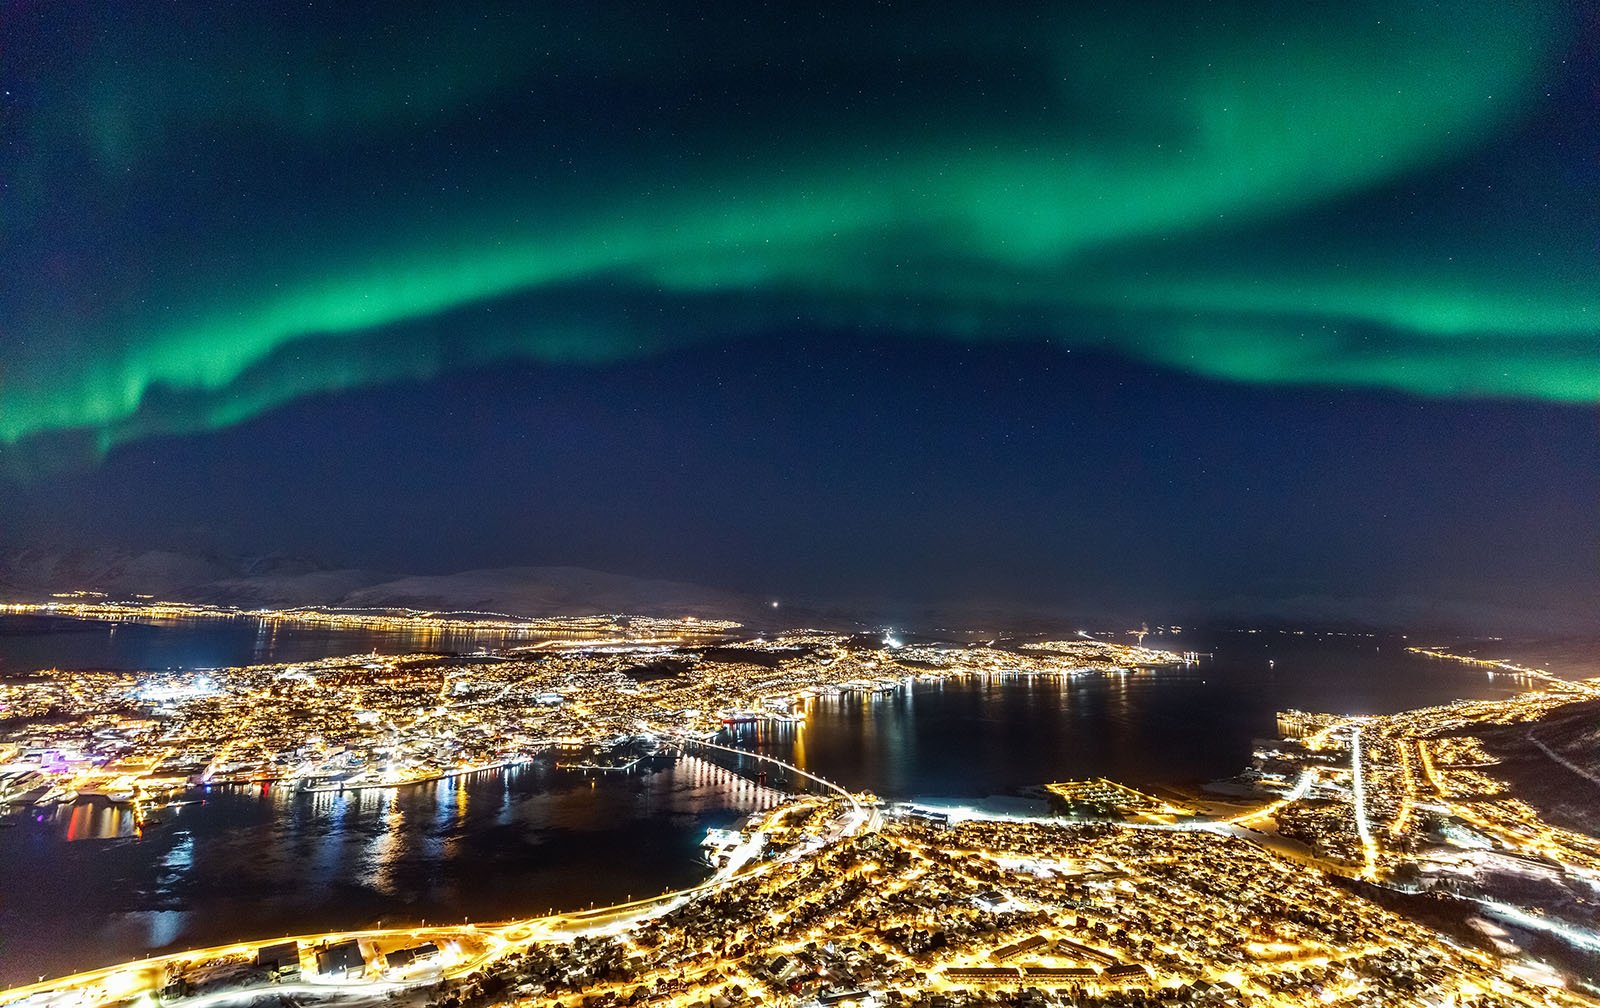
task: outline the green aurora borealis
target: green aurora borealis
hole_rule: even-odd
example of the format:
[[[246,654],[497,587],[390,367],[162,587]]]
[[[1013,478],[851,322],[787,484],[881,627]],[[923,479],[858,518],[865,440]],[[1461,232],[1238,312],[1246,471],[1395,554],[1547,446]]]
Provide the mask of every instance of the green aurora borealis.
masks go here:
[[[782,16],[731,3],[624,12],[604,5],[367,15],[328,12],[314,25],[252,5],[218,22],[151,5],[17,5],[7,11],[3,233],[9,281],[0,296],[0,444],[86,434],[99,444],[233,424],[297,397],[515,359],[582,366],[810,325],[951,340],[1040,340],[1101,349],[1200,374],[1246,382],[1387,388],[1427,396],[1523,397],[1573,403],[1600,401],[1600,276],[1594,179],[1529,142],[1574,29],[1562,7],[1465,2],[1445,5],[1150,5],[1136,13],[1065,5],[947,6]]]

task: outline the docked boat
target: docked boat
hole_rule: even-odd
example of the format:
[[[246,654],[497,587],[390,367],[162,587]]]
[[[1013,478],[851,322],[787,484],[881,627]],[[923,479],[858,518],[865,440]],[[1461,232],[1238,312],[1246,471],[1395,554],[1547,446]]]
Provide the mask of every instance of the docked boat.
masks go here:
[[[70,804],[76,802],[78,795],[77,791],[68,785],[57,784],[51,786],[41,795],[32,802],[36,806],[46,806]]]
[[[27,803],[48,789],[48,778],[40,771],[25,771],[0,778],[0,803]]]

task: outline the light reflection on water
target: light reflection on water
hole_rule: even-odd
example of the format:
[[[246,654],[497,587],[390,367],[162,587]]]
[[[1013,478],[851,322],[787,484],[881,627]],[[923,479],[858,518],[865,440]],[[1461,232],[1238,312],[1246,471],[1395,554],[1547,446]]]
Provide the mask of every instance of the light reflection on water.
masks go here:
[[[200,804],[156,810],[157,823],[138,834],[131,810],[96,800],[65,808],[14,813],[0,834],[0,986],[134,957],[148,951],[390,921],[506,918],[642,895],[692,883],[706,872],[695,856],[706,827],[733,824],[752,808],[752,792],[702,766],[597,782],[536,763],[401,789],[295,795],[278,788],[215,789]],[[1354,713],[1404,709],[1466,696],[1506,696],[1519,686],[1405,654],[1400,647],[1239,638],[1200,646],[1217,654],[1202,666],[1134,675],[921,681],[885,697],[850,694],[811,701],[808,724],[740,727],[739,738],[822,776],[890,797],[980,796],[1055,779],[1104,775],[1137,784],[1205,780],[1241,770],[1254,737],[1272,734],[1274,711],[1287,706]],[[293,648],[319,648],[326,654],[373,651],[377,635],[325,632],[317,645],[247,626],[243,645],[209,626],[187,635],[172,628],[123,627],[115,642],[123,667],[180,665],[197,653],[216,666],[246,660],[304,660]],[[15,666],[18,639],[34,648],[51,637],[7,636],[0,620],[0,671]],[[98,648],[113,636],[96,627],[89,643]],[[143,663],[153,653],[175,660]]]
[[[523,766],[399,789],[296,794],[284,788],[214,787],[198,803],[152,810],[156,823],[137,833],[130,810],[93,798],[70,808],[34,809],[9,815],[0,842],[0,986],[134,957],[166,947],[188,948],[303,931],[444,919],[500,919],[623,899],[692,884],[708,871],[697,859],[706,828],[733,825],[758,807],[754,787],[699,768],[682,772],[674,768],[598,781],[537,761]]]
[[[846,786],[897,799],[920,797],[982,797],[1048,781],[1105,776],[1137,785],[1195,784],[1235,774],[1247,765],[1254,739],[1276,736],[1276,711],[1289,707],[1356,714],[1390,712],[1466,698],[1508,697],[1529,685],[1510,676],[1488,677],[1467,667],[1407,654],[1401,641],[1327,641],[1290,637],[1235,634],[1148,640],[1150,646],[1211,652],[1201,664],[1121,674],[917,679],[892,694],[847,693],[808,700],[806,725],[739,725],[734,732],[741,744],[785,759]]]
[[[82,801],[59,811],[34,810],[32,816],[35,822],[44,822],[65,817],[64,838],[69,841],[102,840],[133,837],[138,833],[135,813],[129,806],[112,804],[94,800]]]
[[[23,673],[44,668],[84,668],[130,670],[182,668],[220,668],[252,664],[285,663],[356,654],[465,653],[523,643],[524,639],[503,632],[466,632],[423,627],[404,631],[371,631],[315,625],[290,624],[250,618],[204,619],[154,621],[81,619],[32,615],[0,615],[0,675]]]

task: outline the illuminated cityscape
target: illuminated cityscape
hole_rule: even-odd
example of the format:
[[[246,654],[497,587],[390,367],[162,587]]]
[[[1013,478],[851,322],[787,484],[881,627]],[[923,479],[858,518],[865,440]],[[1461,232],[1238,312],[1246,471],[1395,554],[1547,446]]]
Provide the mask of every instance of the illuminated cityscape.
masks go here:
[[[1600,0],[917,2],[261,0],[0,0],[0,1008],[1600,1008],[1600,55]]]
[[[504,766],[555,748],[633,752],[636,743],[705,736],[730,723],[773,719],[804,722],[806,701],[822,693],[893,691],[906,679],[957,676],[1021,677],[1127,673],[1131,668],[1182,663],[1174,652],[1094,640],[1052,642],[1048,649],[903,645],[804,630],[767,639],[731,640],[735,623],[597,618],[516,623],[516,634],[538,639],[505,652],[461,661],[433,656],[358,656],[295,664],[138,675],[48,670],[0,686],[0,710],[10,717],[54,719],[32,727],[25,744],[11,744],[12,756],[47,760],[60,773],[22,776],[0,798],[57,801],[78,793],[139,801],[199,783],[283,782],[303,788],[389,787]],[[136,606],[47,606],[76,616],[229,619],[240,615],[155,603]],[[356,614],[350,620],[432,630],[443,622],[460,629],[464,620]],[[340,623],[345,614],[272,613],[247,618]],[[508,624],[490,619],[480,629],[501,632]]]
[[[136,821],[199,790],[248,784],[310,792],[387,790],[547,757],[583,773],[632,773],[649,764],[694,763],[738,781],[760,808],[736,829],[709,832],[707,882],[627,904],[512,921],[284,937],[158,957],[7,991],[0,1004],[98,1007],[148,999],[193,1005],[271,995],[333,999],[415,993],[443,1005],[716,1002],[926,1004],[1023,999],[1129,1005],[1157,995],[1191,1004],[1577,1005],[1593,1003],[1550,964],[1477,948],[1368,893],[1448,891],[1479,906],[1483,919],[1560,932],[1579,949],[1600,950],[1600,933],[1581,915],[1600,879],[1600,840],[1546,820],[1501,777],[1483,736],[1593,708],[1600,682],[1550,678],[1505,700],[1466,701],[1377,717],[1281,711],[1281,740],[1257,751],[1238,796],[1157,797],[1112,780],[1059,781],[1040,788],[1050,806],[1019,813],[854,795],[796,765],[739,746],[738,725],[805,726],[810,706],[824,696],[893,693],[921,680],[1140,676],[1185,662],[1181,654],[1084,638],[1033,643],[938,644],[809,630],[751,639],[730,624],[539,624],[540,639],[497,654],[368,656],[190,672],[125,674],[43,671],[5,683],[0,705],[10,719],[49,716],[4,737],[6,801],[39,805],[95,800],[129,804]],[[108,617],[196,615],[154,603],[100,612]],[[1573,895],[1569,907],[1526,897],[1534,877]]]

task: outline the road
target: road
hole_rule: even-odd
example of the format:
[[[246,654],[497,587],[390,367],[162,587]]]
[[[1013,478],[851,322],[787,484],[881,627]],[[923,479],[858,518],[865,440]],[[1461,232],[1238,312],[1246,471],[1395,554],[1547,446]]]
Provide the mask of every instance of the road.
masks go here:
[[[1351,726],[1350,739],[1353,805],[1356,830],[1362,846],[1364,863],[1362,878],[1372,878],[1376,873],[1376,844],[1372,834],[1366,808],[1366,795],[1362,771],[1361,726]]]
[[[533,940],[564,941],[581,935],[616,932],[644,919],[665,914],[698,896],[763,873],[813,853],[815,848],[797,848],[781,858],[764,860],[750,855],[731,861],[701,884],[652,897],[599,908],[502,923],[354,931],[281,937],[153,957],[0,991],[0,1007],[27,1005],[31,1008],[93,1008],[157,990],[165,983],[169,968],[234,957],[253,957],[261,949],[292,941],[306,947],[355,939],[386,950],[428,942],[468,950],[448,962],[443,969],[414,979],[310,982],[292,985],[262,984],[206,995],[185,1002],[186,1008],[197,1008],[297,990],[325,995],[344,991],[362,997],[381,995],[471,973]],[[844,802],[849,811],[824,841],[823,847],[879,825],[878,813],[839,785],[775,758],[698,739],[679,737],[673,741],[721,750],[775,765],[813,782]]]

